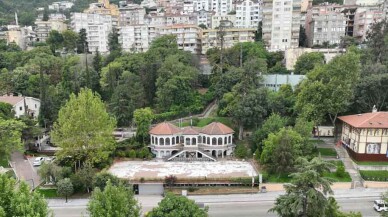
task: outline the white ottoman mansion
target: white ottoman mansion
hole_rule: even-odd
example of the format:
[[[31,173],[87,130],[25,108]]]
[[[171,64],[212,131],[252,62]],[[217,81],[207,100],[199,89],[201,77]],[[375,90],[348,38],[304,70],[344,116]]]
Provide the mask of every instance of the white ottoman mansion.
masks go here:
[[[194,127],[186,127],[180,128],[168,122],[164,122],[155,126],[149,131],[151,144],[150,145],[151,151],[155,154],[157,158],[165,159],[169,161],[173,160],[188,161],[193,160],[214,161],[218,158],[223,158],[232,155],[235,147],[233,143],[233,130],[224,124],[218,122],[214,122],[202,128]]]

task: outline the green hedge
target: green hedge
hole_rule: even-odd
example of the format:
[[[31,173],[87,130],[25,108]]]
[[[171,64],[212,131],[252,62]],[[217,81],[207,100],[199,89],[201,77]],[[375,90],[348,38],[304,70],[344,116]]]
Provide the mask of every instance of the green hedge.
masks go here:
[[[360,170],[360,173],[363,179],[369,181],[388,181],[388,171],[376,171],[364,170]]]

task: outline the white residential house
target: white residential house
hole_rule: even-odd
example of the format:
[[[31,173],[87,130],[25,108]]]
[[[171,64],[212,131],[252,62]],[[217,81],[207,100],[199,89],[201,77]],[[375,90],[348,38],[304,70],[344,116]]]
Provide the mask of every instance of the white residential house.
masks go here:
[[[13,106],[13,110],[15,114],[15,117],[19,117],[27,114],[28,115],[34,118],[38,118],[39,114],[40,104],[40,100],[36,98],[30,97],[20,96],[16,96],[2,95],[4,96],[0,96],[0,102],[2,102],[10,104]]]
[[[63,10],[67,10],[72,8],[74,4],[73,2],[66,1],[62,1],[60,2],[54,2],[50,5],[48,7],[49,10],[53,10],[58,11]]]
[[[235,25],[233,25],[237,28],[258,28],[258,25],[261,20],[261,14],[262,0],[245,0],[236,4],[236,16]]]

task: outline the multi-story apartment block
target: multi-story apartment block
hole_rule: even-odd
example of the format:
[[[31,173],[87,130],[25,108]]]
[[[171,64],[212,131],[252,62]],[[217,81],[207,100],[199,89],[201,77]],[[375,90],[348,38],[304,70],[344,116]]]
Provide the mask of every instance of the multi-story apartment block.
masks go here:
[[[145,8],[135,4],[130,4],[120,8],[119,9],[120,14],[119,19],[120,26],[137,25],[141,25],[145,23],[145,19],[144,18],[146,14]]]
[[[103,53],[108,52],[108,36],[111,31],[113,27],[112,16],[108,15],[96,14],[76,13],[72,13],[71,18],[71,26],[74,31],[78,32],[82,29],[85,29],[87,34],[88,47],[90,52],[94,52],[97,50]]]
[[[11,26],[7,26],[8,31],[6,31],[4,40],[5,39],[8,43],[14,43],[18,45],[22,50],[26,50],[28,46],[30,46],[35,40],[36,36],[34,31],[33,31],[31,26],[27,27],[21,27],[17,25],[13,25]]]
[[[209,10],[214,11],[216,14],[217,15],[225,16],[226,15],[230,12],[233,11],[233,1],[231,0],[209,0]]]
[[[146,16],[146,24],[153,26],[173,25],[180,24],[191,24],[196,25],[197,23],[197,16],[193,14],[188,15],[172,14],[160,14],[158,15],[150,14]]]
[[[300,18],[301,16],[301,0],[263,0],[263,30],[263,38],[269,50],[285,50],[289,48],[293,48],[298,47],[299,41]]]
[[[206,26],[208,28],[212,28],[212,20],[213,12],[207,11],[203,9],[201,9],[201,10],[197,12],[197,25],[201,25],[202,24]]]
[[[344,0],[344,5],[349,5],[366,6],[374,6],[384,1],[385,0]]]
[[[365,39],[370,26],[374,23],[377,22],[381,21],[383,18],[383,12],[380,8],[376,7],[358,7],[355,14],[354,27],[354,31],[353,36],[357,38],[359,42],[363,42]]]
[[[215,28],[219,27],[222,22],[228,21],[232,24],[234,24],[236,20],[236,15],[232,14],[233,15],[213,15],[212,17],[211,28],[215,29]]]
[[[334,4],[323,4],[321,5],[312,7],[308,11],[306,17],[306,22],[305,26],[307,39],[309,48],[315,45],[321,45],[324,43],[335,44],[339,44],[341,40],[341,37],[345,36],[346,18],[341,12],[343,8],[342,5]]]
[[[209,0],[193,0],[194,6],[195,11],[202,11],[200,10],[210,11],[210,5]]]
[[[194,12],[195,10],[195,8],[193,0],[185,0],[183,3],[183,9],[182,14],[190,14]]]
[[[49,10],[61,11],[70,9],[72,8],[74,4],[73,2],[66,1],[62,1],[60,2],[54,2],[50,5],[48,7]]]
[[[259,23],[261,20],[261,14],[260,12],[262,4],[262,0],[243,0],[245,1],[238,2],[236,5],[236,14],[235,27],[238,28],[257,28]]]
[[[345,35],[348,36],[352,36],[353,38],[354,31],[355,13],[357,9],[357,6],[346,6],[342,11],[342,12],[346,18],[346,22]]]
[[[177,39],[178,48],[182,50],[189,51],[196,54],[200,54],[201,52],[201,29],[197,25],[177,24],[178,25],[164,26],[160,26],[155,28],[156,32],[158,36],[163,35],[175,35]]]
[[[36,40],[41,42],[45,42],[49,35],[50,31],[55,30],[59,32],[63,32],[63,31],[67,30],[67,25],[61,20],[49,20],[47,21],[37,20],[35,23],[36,26],[34,30],[36,34]]]
[[[144,52],[148,50],[150,42],[149,37],[149,35],[148,26],[144,25],[133,25],[129,26],[123,26],[119,28],[119,41],[121,44],[124,51],[131,52]]]
[[[90,4],[88,9],[84,10],[84,13],[88,13],[90,14],[94,13],[97,14],[110,15],[114,17],[118,17],[119,15],[119,10],[118,6],[114,4],[110,4],[110,1],[108,0],[98,0],[98,3],[92,3]]]
[[[49,14],[49,20],[60,20],[64,21],[67,20],[66,15],[61,13],[53,13]]]
[[[224,48],[229,48],[233,46],[235,44],[241,42],[252,42],[254,41],[256,28],[245,29],[229,28],[224,28],[223,30],[213,29],[203,30],[202,33],[202,54],[206,54],[207,50],[213,48],[217,47],[221,47],[221,35],[224,35],[224,45],[223,43]]]

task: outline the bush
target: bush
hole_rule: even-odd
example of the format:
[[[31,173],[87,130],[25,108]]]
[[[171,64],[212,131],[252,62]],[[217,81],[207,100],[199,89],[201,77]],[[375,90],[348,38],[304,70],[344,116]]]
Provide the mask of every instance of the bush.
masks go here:
[[[148,158],[150,157],[150,153],[148,147],[144,147],[139,151],[137,153],[137,157],[140,158]]]
[[[243,144],[238,144],[235,150],[235,156],[238,158],[243,158],[247,157],[248,151],[245,145]]]
[[[132,149],[133,150],[129,150],[127,153],[127,157],[130,158],[136,158],[136,151]]]
[[[112,184],[112,185],[117,186],[119,185],[120,181],[117,177],[105,171],[103,171],[101,172],[96,174],[93,180],[93,186],[94,188],[98,187],[102,190],[104,189],[108,180],[110,180]]]
[[[188,189],[189,192],[193,192],[199,189],[197,188],[192,186],[191,185]]]
[[[126,157],[126,152],[121,150],[120,150],[116,152],[116,155],[119,157]]]
[[[171,187],[176,183],[177,179],[177,177],[173,175],[168,175],[170,176],[166,176],[165,179],[165,184],[170,187]]]
[[[342,165],[338,165],[336,169],[336,173],[335,171],[336,176],[341,178],[345,177],[346,173],[345,171],[345,167]]]

